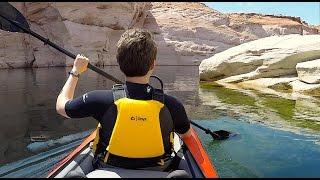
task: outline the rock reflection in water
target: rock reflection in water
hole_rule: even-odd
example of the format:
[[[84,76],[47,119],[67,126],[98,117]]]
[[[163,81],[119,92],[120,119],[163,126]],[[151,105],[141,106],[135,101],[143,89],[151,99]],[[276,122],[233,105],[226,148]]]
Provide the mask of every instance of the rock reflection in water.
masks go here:
[[[216,106],[217,108],[222,110],[230,116],[230,114],[234,114],[236,116],[248,116],[251,123],[252,122],[256,122],[266,124],[272,127],[300,134],[305,133],[312,135],[320,135],[320,111],[319,107],[320,105],[319,101],[315,100],[299,98],[295,99],[296,100],[282,98],[273,94],[263,94],[257,91],[240,89],[227,89],[216,84],[201,83],[199,92],[199,96],[203,105],[212,106]]]

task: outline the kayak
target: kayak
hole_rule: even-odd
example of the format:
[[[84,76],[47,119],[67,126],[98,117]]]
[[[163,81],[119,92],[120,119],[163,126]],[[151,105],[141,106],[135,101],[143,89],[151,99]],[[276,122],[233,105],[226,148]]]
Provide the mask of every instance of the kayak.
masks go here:
[[[93,131],[81,144],[70,153],[66,157],[56,164],[50,172],[47,178],[68,178],[72,177],[79,178],[79,177],[86,178],[139,178],[157,178],[180,177],[203,178],[218,178],[218,175],[206,152],[203,147],[199,138],[195,130],[191,126],[191,137],[182,139],[175,133],[174,142],[174,150],[177,152],[182,152],[182,159],[180,160],[178,168],[169,172],[141,169],[128,169],[117,167],[110,167],[93,170],[92,165],[93,153],[91,149],[97,130]],[[184,151],[179,151],[182,147]]]

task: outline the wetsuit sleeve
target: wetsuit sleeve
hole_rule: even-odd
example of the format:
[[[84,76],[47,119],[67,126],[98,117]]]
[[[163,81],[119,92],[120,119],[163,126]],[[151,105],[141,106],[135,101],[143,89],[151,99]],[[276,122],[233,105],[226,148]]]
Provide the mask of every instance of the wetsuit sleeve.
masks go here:
[[[182,103],[175,98],[171,96],[167,95],[165,95],[165,104],[168,108],[171,114],[172,118],[174,122],[174,129],[176,133],[182,134],[186,133],[190,128],[190,121],[187,116],[185,109]]]
[[[91,91],[80,96],[74,99],[67,102],[65,106],[65,110],[67,115],[71,118],[82,118],[91,116],[98,120],[102,117],[104,113],[109,107],[113,102],[113,99],[112,92],[107,90],[94,90],[96,91]]]

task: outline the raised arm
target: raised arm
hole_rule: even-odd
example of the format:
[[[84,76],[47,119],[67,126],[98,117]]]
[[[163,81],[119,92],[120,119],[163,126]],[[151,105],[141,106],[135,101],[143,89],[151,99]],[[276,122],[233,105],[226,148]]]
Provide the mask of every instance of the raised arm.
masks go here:
[[[68,78],[59,95],[56,102],[56,107],[57,113],[65,117],[69,118],[71,118],[67,116],[65,109],[65,105],[68,101],[73,99],[74,95],[74,92],[78,81],[79,75],[87,70],[87,66],[89,61],[89,59],[83,56],[78,54],[74,62],[74,64],[71,72]]]

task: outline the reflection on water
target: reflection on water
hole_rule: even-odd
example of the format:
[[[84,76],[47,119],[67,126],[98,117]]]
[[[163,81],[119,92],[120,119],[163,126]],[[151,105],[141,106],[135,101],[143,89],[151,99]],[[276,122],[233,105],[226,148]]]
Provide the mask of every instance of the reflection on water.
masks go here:
[[[226,141],[213,142],[204,135],[200,135],[212,159],[222,177],[265,177],[284,176],[291,166],[287,163],[294,163],[281,157],[299,159],[300,167],[314,165],[312,159],[301,156],[302,150],[292,151],[290,155],[285,153],[286,139],[276,141],[270,137],[286,136],[292,139],[288,142],[293,148],[296,144],[301,148],[311,148],[312,157],[320,154],[314,148],[319,148],[320,114],[319,102],[303,99],[289,100],[252,91],[238,91],[224,88],[216,85],[203,83],[199,84],[198,66],[158,66],[154,74],[162,79],[165,85],[165,92],[176,97],[183,103],[190,119],[195,119],[216,131],[218,122],[223,122],[220,129],[231,130],[241,134],[238,139],[234,138]],[[93,118],[73,119],[66,119],[58,115],[55,110],[55,101],[66,80],[67,73],[71,68],[41,68],[37,69],[0,70],[0,140],[2,144],[0,148],[0,164],[2,165],[32,156],[37,156],[39,152],[31,152],[26,147],[35,141],[45,141],[63,136],[85,131],[94,128],[97,123]],[[79,96],[88,91],[99,89],[110,89],[114,83],[90,70],[81,76],[74,96]],[[124,80],[117,66],[105,67],[106,71],[123,81]],[[60,155],[48,161],[51,165],[64,156]],[[46,151],[62,147],[50,146],[50,149],[43,148],[42,153]],[[227,117],[228,121],[212,121]],[[312,171],[306,170],[301,170],[299,175]],[[21,173],[31,173],[20,169]],[[7,166],[0,167],[0,172]],[[277,166],[275,162],[279,163],[283,167]],[[156,80],[150,83],[157,85]],[[312,141],[304,141],[311,137]],[[43,175],[45,172],[36,172]],[[266,154],[258,153],[260,150]],[[242,142],[240,146],[236,142]],[[64,148],[63,153],[68,152]],[[268,151],[262,150],[267,147]],[[224,145],[229,143],[234,145]],[[295,138],[300,140],[291,140]],[[267,126],[258,125],[263,124]]]
[[[217,85],[208,83],[203,83],[200,85],[199,96],[203,105],[214,106],[218,109],[223,110],[231,116],[246,116],[251,117],[247,121],[267,124],[272,127],[297,133],[320,134],[320,103],[317,101],[313,101],[309,99],[301,99],[293,100],[281,98],[274,95],[262,94],[262,93],[246,90],[239,91],[231,89],[227,89]]]
[[[34,141],[53,139],[66,135],[94,128],[96,125],[96,121],[90,118],[78,119],[65,119],[56,113],[55,108],[56,99],[66,80],[67,73],[71,68],[41,68],[37,69],[9,69],[0,71],[0,132],[1,130],[0,140],[2,144],[0,147],[0,164],[16,161],[16,160],[33,155],[34,153],[29,152],[26,147]],[[188,66],[183,67],[175,66],[160,66],[155,70],[155,74],[161,78],[165,84],[165,90],[170,94],[177,96],[190,109],[197,101],[196,97],[198,88],[198,69],[196,66],[192,67]],[[110,89],[114,83],[92,71],[88,70],[85,74],[81,75],[78,85],[76,89],[75,96],[79,96],[88,91],[99,89]],[[124,79],[117,66],[105,67],[106,72],[113,75],[123,81]],[[151,83],[158,85],[158,82],[152,81]]]

